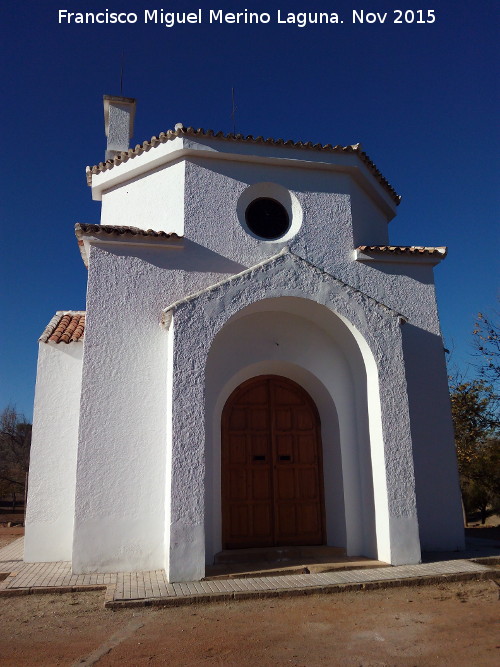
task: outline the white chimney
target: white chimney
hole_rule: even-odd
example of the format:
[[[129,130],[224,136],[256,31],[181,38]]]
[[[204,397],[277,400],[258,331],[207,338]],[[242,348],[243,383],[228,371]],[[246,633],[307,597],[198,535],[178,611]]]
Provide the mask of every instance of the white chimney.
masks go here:
[[[107,139],[107,147],[105,157],[106,160],[113,158],[117,153],[128,150],[129,146],[129,140],[133,135],[134,122],[136,106],[136,100],[133,98],[129,98],[117,96],[104,95],[104,109],[105,131]]]

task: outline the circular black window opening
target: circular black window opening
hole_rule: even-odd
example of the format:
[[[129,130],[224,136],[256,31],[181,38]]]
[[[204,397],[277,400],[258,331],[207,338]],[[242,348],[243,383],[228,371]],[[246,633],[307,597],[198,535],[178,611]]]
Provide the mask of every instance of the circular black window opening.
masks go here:
[[[246,222],[250,231],[260,238],[271,240],[276,239],[284,235],[287,231],[289,227],[289,218],[288,213],[284,206],[276,200],[269,198],[257,198],[249,204],[246,210],[245,215]]]

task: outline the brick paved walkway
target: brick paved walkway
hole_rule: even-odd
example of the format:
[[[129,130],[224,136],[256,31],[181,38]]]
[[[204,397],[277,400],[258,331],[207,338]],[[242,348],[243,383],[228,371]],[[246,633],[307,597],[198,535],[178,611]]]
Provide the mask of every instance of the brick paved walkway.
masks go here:
[[[239,599],[256,596],[269,597],[317,592],[331,592],[355,588],[368,588],[430,582],[443,577],[452,580],[480,578],[500,578],[500,571],[490,566],[463,559],[424,563],[418,565],[329,572],[314,574],[297,574],[168,584],[163,570],[140,572],[72,575],[70,562],[42,563],[26,563],[22,561],[23,547],[23,537],[0,550],[0,573],[10,573],[0,584],[0,595],[14,595],[96,589],[106,589],[105,606],[112,607],[151,604],[179,605],[194,602]]]

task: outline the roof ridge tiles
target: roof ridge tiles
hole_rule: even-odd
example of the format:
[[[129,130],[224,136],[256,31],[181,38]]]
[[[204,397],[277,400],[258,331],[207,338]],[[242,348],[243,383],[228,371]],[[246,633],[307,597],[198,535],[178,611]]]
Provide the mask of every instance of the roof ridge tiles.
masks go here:
[[[357,250],[364,252],[387,253],[393,254],[422,255],[432,256],[436,255],[442,258],[446,257],[448,248],[445,246],[410,246],[390,245],[362,245],[357,247]]]
[[[169,233],[162,230],[158,231],[150,229],[144,229],[132,226],[121,226],[81,223],[75,223],[75,231],[78,237],[84,234],[101,235],[99,234],[126,236],[142,236],[173,239],[182,239],[183,237],[174,232]]]
[[[185,127],[178,123],[175,130],[168,130],[132,148],[117,155],[113,158],[86,168],[88,186],[92,184],[92,176],[104,172],[157,146],[169,140],[182,136],[196,136],[255,144],[266,144],[292,148],[340,153],[356,153],[360,159],[379,182],[388,192],[394,202],[399,205],[401,198],[390,183],[381,173],[369,156],[363,151],[360,143],[353,144],[347,146],[315,143],[281,139],[265,138],[261,135],[257,136],[231,133],[217,132],[211,129],[205,130],[201,128]]]

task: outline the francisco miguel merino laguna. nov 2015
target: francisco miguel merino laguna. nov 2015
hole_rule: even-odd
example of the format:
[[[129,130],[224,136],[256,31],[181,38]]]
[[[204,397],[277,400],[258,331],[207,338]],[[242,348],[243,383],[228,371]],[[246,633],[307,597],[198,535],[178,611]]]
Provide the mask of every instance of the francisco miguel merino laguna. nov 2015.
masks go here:
[[[272,23],[293,25],[302,28],[308,25],[323,24],[334,24],[345,23],[337,12],[290,12],[279,10],[273,16],[267,12],[254,12],[246,10],[239,12],[226,12],[220,9],[213,9],[203,10],[199,8],[190,12],[168,12],[162,9],[145,10],[140,14],[133,12],[111,12],[107,9],[100,12],[72,12],[65,9],[58,10],[58,23],[72,24],[134,24],[140,21],[145,24],[159,24],[169,28],[179,25],[208,23],[213,24],[267,24]],[[351,10],[349,17],[352,24],[382,24],[386,23],[401,24],[430,24],[436,22],[435,10],[401,10],[397,9],[390,12],[368,12],[364,10]]]

